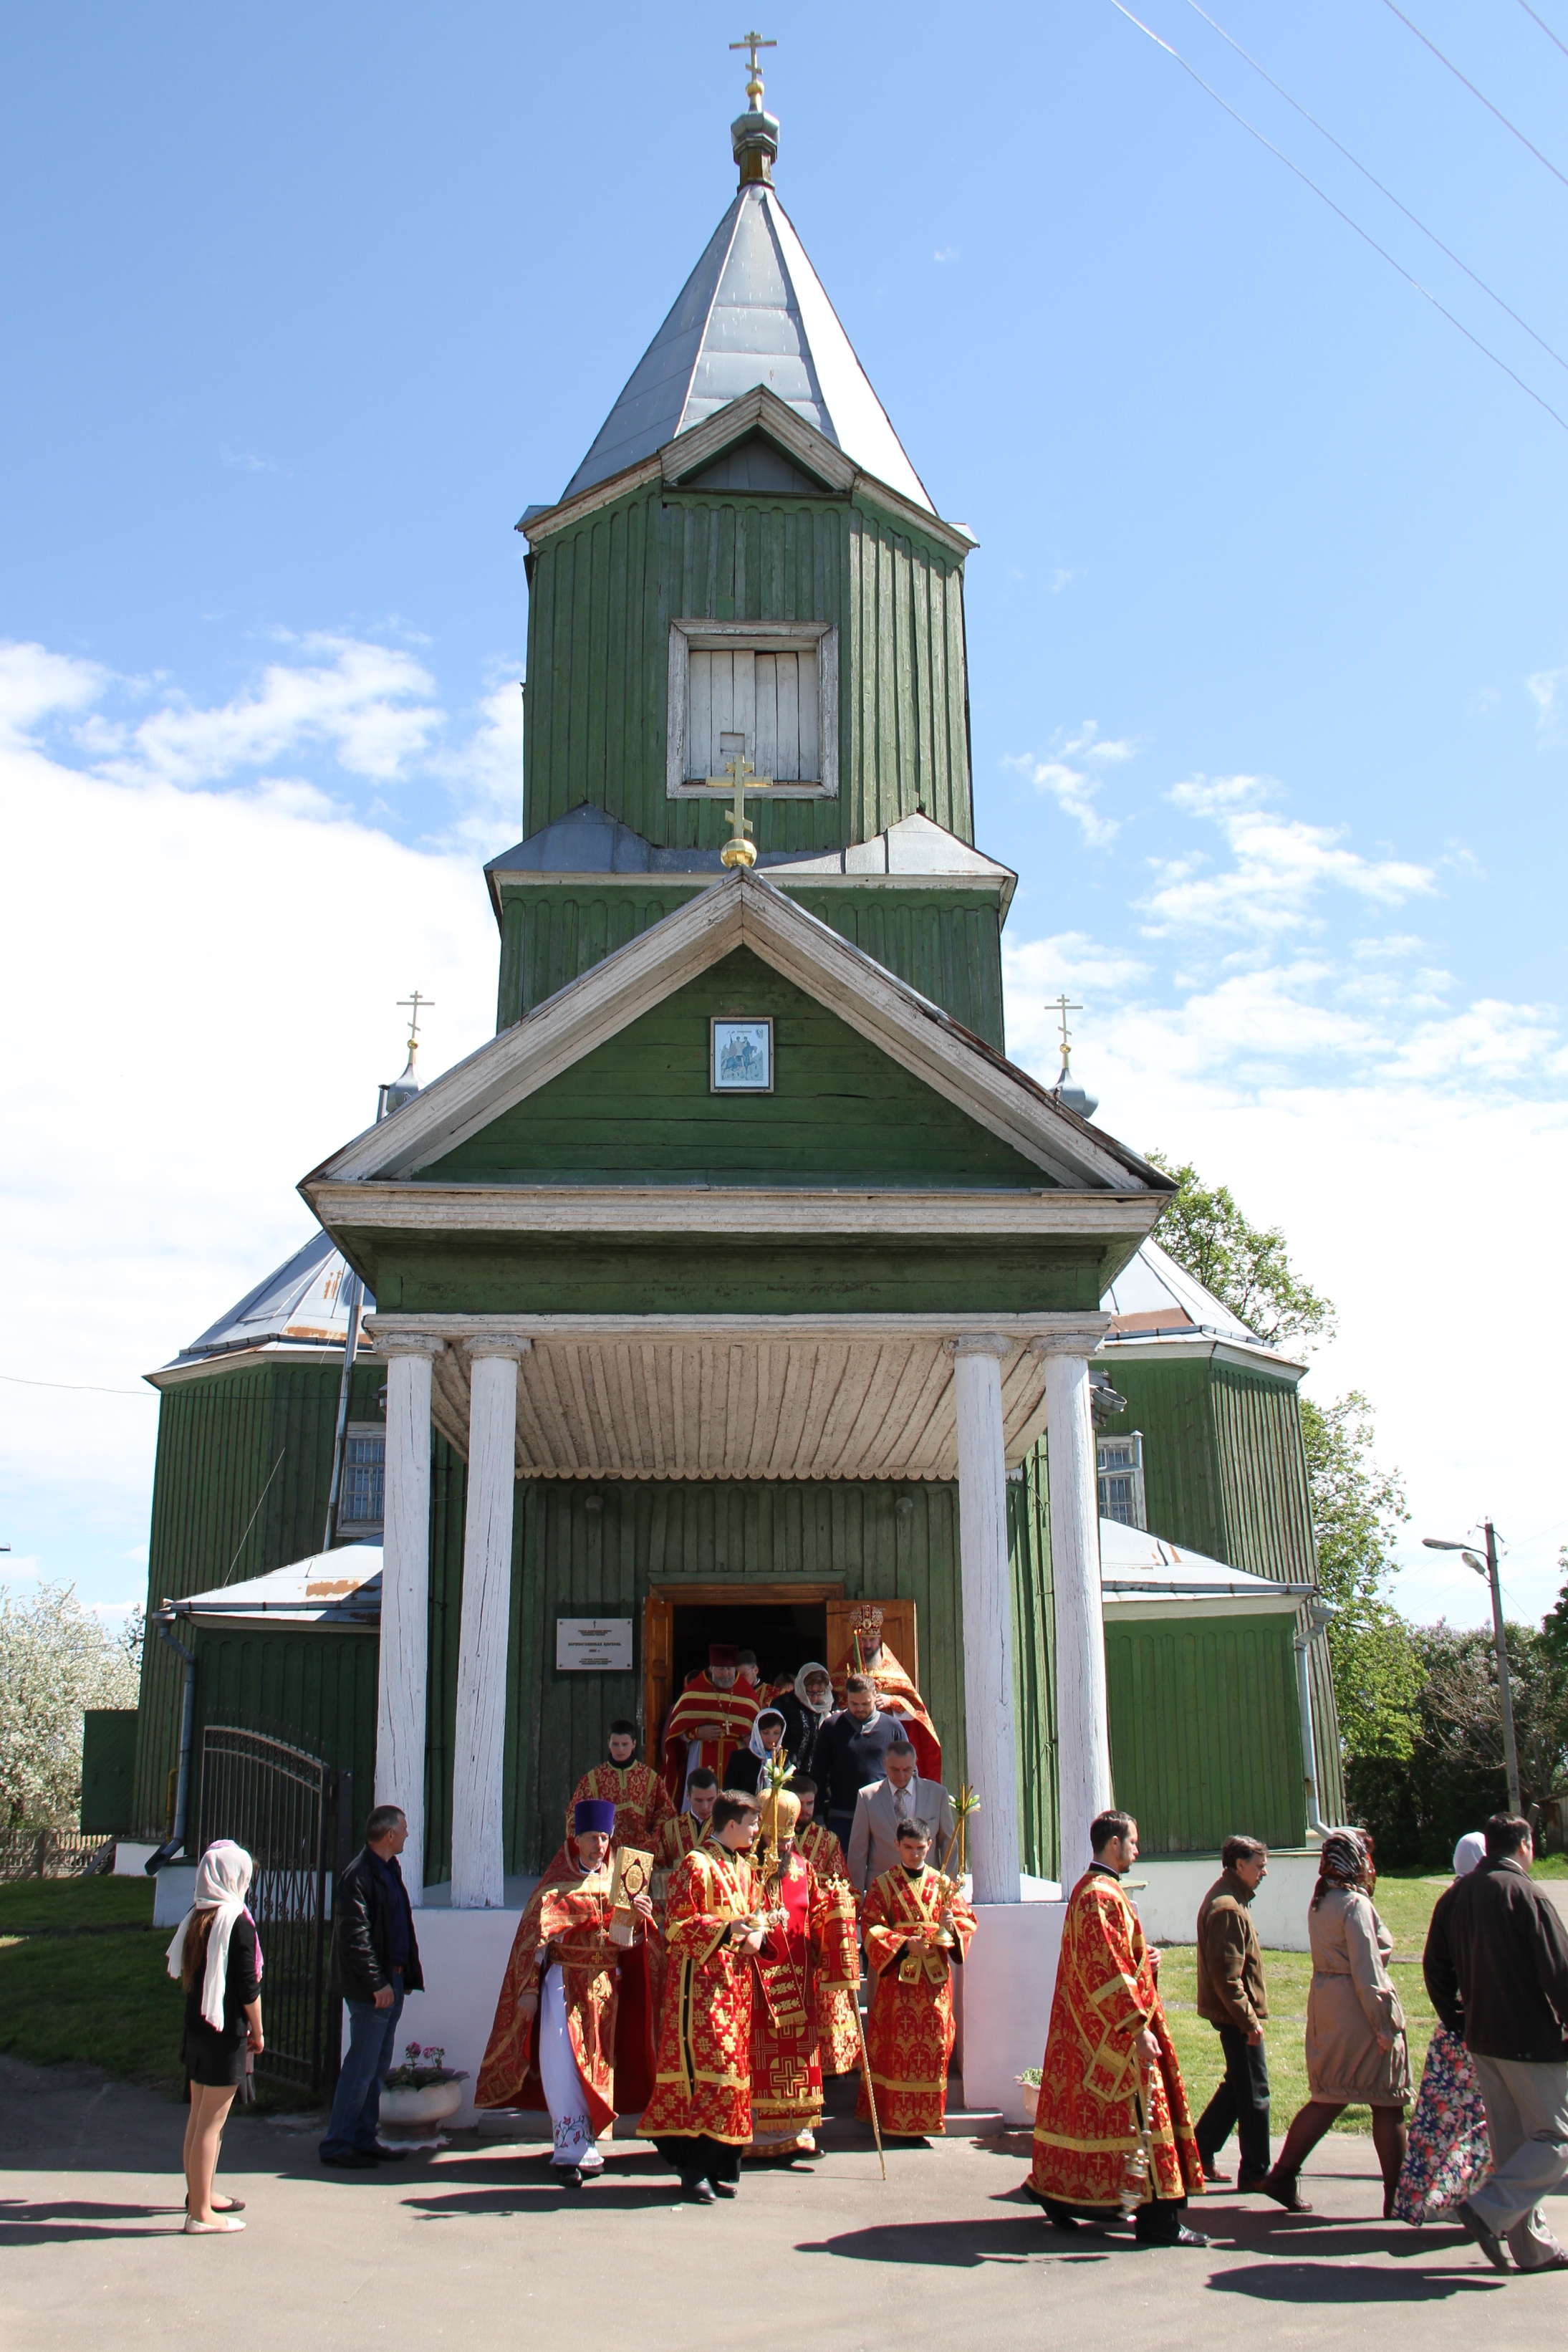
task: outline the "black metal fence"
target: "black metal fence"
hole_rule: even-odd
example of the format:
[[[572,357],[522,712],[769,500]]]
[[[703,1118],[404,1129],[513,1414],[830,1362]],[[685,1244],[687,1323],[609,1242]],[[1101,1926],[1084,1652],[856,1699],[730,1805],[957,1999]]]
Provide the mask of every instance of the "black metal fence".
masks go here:
[[[249,1851],[255,1867],[248,1899],[263,1952],[262,2003],[266,2048],[256,2063],[256,2074],[315,2092],[328,2091],[336,2082],[340,2043],[340,2004],[329,1999],[327,1987],[331,1887],[351,1819],[351,1775],[275,1738],[238,1727],[209,1724],[204,1733],[197,1853],[215,1839],[231,1838]]]

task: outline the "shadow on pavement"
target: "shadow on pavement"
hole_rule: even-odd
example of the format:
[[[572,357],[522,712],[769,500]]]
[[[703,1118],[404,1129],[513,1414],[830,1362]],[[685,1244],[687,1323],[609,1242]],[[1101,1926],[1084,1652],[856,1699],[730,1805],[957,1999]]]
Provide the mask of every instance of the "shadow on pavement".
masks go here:
[[[15,2200],[0,2200],[0,2247],[143,2237],[159,2234],[159,2224],[171,2234],[183,2232],[184,2213],[179,2206],[59,2200],[31,2204]],[[143,2226],[114,2226],[140,2221]]]
[[[1276,2302],[1326,2306],[1374,2304],[1404,2304],[1446,2300],[1457,2295],[1505,2288],[1506,2282],[1493,2273],[1386,2271],[1358,2263],[1277,2259],[1265,2264],[1225,2269],[1215,2273],[1207,2282],[1208,2290]]]
[[[1085,2251],[1063,2236],[1048,2232],[1037,2217],[1022,2215],[1015,2218],[875,2225],[824,2240],[799,2243],[795,2251],[876,2263],[946,2267],[972,2267],[997,2263],[1024,2264],[1035,2256],[1060,2256],[1071,2243],[1074,2255]]]

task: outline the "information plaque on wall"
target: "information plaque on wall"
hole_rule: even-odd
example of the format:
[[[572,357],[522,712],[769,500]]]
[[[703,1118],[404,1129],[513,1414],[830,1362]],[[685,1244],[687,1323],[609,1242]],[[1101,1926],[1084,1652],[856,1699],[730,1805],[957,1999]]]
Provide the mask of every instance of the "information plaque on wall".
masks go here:
[[[560,1618],[557,1619],[557,1669],[566,1671],[632,1671],[633,1666],[632,1622],[630,1618]]]

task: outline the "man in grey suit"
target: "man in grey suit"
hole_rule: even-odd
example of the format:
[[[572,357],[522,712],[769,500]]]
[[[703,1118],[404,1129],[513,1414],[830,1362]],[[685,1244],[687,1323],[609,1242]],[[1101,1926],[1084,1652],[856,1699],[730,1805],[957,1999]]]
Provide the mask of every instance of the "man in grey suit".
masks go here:
[[[884,1759],[885,1778],[862,1788],[858,1793],[848,1845],[847,1866],[856,1893],[863,1894],[871,1882],[899,1861],[898,1831],[901,1821],[920,1817],[936,1829],[931,1860],[939,1866],[955,1830],[953,1801],[944,1787],[917,1777],[916,1750],[902,1739],[888,1747]]]

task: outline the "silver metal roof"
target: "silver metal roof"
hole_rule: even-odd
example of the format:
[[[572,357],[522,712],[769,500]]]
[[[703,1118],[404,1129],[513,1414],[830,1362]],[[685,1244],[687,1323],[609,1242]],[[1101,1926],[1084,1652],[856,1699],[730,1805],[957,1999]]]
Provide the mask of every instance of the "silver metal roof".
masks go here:
[[[740,190],[564,493],[569,499],[648,457],[755,386],[764,385],[841,450],[852,462],[927,511],[935,511],[773,188],[753,184]]]
[[[327,1630],[374,1625],[379,1622],[383,1553],[380,1544],[354,1543],[308,1557],[263,1576],[181,1599],[172,1604],[176,1614],[200,1625],[229,1629]]]
[[[624,874],[724,875],[720,851],[656,845],[594,803],[585,802],[486,864],[487,876]],[[1016,887],[1016,875],[924,815],[914,814],[869,839],[835,851],[763,851],[756,869],[779,881],[800,877],[885,875],[1001,886],[1005,908]]]
[[[1180,1330],[1186,1327],[1233,1342],[1256,1348],[1264,1344],[1242,1322],[1152,1238],[1145,1240],[1102,1303],[1124,1328],[1110,1336],[1133,1338],[1157,1330]]]
[[[215,1355],[281,1342],[300,1345],[344,1344],[347,1334],[345,1262],[324,1230],[318,1232],[305,1245],[180,1352],[171,1369]],[[364,1313],[373,1312],[373,1300],[366,1294]]]

